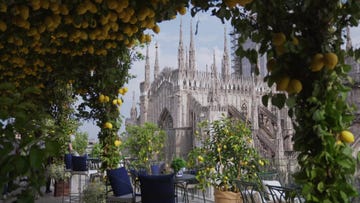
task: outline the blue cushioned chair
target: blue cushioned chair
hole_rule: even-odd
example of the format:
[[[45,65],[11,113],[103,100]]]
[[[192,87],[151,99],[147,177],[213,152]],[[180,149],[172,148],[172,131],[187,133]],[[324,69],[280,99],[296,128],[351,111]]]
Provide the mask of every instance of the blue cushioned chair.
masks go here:
[[[175,179],[174,174],[169,174],[167,175],[139,175],[140,186],[141,190],[141,199],[142,203],[175,203]]]
[[[71,161],[72,159],[72,170],[75,171],[86,171],[88,170],[87,163],[87,155],[83,155],[85,156],[72,156]]]
[[[113,195],[107,195],[107,199],[106,201],[107,203],[111,203],[116,202],[116,203],[123,202],[127,202],[132,203],[137,202],[141,202],[140,196],[137,196],[134,191],[131,182],[129,175],[125,167],[119,167],[121,168],[111,170],[107,170],[107,176],[110,183],[112,189]]]

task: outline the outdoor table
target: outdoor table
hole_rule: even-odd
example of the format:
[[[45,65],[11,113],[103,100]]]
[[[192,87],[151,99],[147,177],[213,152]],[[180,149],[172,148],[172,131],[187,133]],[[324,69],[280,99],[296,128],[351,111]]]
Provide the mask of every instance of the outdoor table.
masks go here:
[[[186,202],[184,203],[189,202],[188,196],[188,192],[187,188],[188,184],[191,184],[197,181],[196,178],[197,177],[193,174],[189,174],[185,173],[181,176],[176,176],[175,178],[176,190],[176,194],[178,193],[177,189],[179,188],[183,189],[184,193],[185,201]]]

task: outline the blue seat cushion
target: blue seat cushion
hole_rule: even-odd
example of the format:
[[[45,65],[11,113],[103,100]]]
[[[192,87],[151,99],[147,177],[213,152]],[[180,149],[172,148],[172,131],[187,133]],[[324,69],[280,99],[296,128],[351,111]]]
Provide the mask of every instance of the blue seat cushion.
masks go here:
[[[75,171],[86,171],[88,170],[87,165],[87,155],[83,155],[85,156],[72,156],[72,170]]]
[[[175,183],[174,174],[169,174],[167,175],[139,175],[141,194],[142,203],[175,203]]]
[[[107,176],[109,180],[111,187],[115,196],[120,196],[133,193],[133,189],[131,183],[130,178],[127,171],[125,167],[121,167],[116,169],[107,170]]]

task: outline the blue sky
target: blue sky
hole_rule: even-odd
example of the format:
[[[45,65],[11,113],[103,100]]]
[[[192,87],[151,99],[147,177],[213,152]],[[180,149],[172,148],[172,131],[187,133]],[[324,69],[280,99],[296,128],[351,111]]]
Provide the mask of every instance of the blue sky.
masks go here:
[[[196,59],[196,68],[202,70],[206,70],[206,64],[209,68],[213,60],[213,54],[215,50],[216,64],[219,70],[224,47],[224,30],[225,26],[228,34],[232,29],[229,23],[222,24],[222,22],[217,18],[205,13],[200,13],[193,18],[191,18],[189,12],[183,16],[178,15],[175,20],[163,22],[159,24],[161,30],[159,34],[155,34],[152,41],[149,45],[149,52],[151,72],[150,75],[152,81],[155,56],[155,43],[158,42],[158,48],[160,71],[165,67],[177,68],[177,55],[179,40],[180,21],[182,21],[183,31],[183,38],[184,48],[189,47],[190,37],[190,24],[192,19],[193,29],[194,33],[198,21],[198,30],[197,35],[194,36]],[[133,65],[129,72],[137,77],[130,80],[126,86],[129,88],[129,92],[123,97],[124,101],[121,110],[121,114],[126,118],[130,116],[130,110],[133,102],[132,97],[134,91],[135,95],[136,103],[138,103],[140,93],[139,88],[140,82],[144,81],[144,74],[145,60],[133,62]],[[80,130],[88,133],[91,140],[97,139],[98,128],[90,122],[91,123],[84,123]],[[360,48],[360,28],[353,28],[351,31],[353,45]],[[227,35],[228,48],[230,48],[230,39]],[[145,55],[147,49],[139,50]],[[151,30],[149,33],[154,34]]]
[[[180,22],[182,20],[184,49],[189,46],[190,40],[190,25],[192,20],[193,28],[193,32],[195,32],[197,21],[198,23],[198,30],[197,35],[194,35],[196,58],[196,65],[198,69],[205,70],[207,65],[210,69],[210,66],[213,61],[213,53],[215,52],[217,67],[220,68],[222,53],[223,55],[224,35],[224,30],[226,26],[227,32],[231,31],[231,27],[228,23],[224,24],[217,18],[203,13],[199,14],[192,19],[189,12],[183,16],[179,15],[173,20],[160,23],[160,33],[154,35],[152,41],[149,45],[149,53],[151,72],[151,81],[153,78],[153,71],[155,59],[155,43],[158,42],[158,48],[160,71],[165,67],[177,68],[177,55],[179,40]],[[133,102],[132,97],[135,91],[135,95],[136,103],[138,103],[140,94],[139,85],[144,79],[144,74],[145,60],[133,62],[133,65],[129,72],[137,77],[130,80],[126,86],[129,88],[129,92],[123,97],[124,102],[121,108],[121,114],[126,118],[130,116],[130,110]],[[89,139],[97,139],[98,128],[90,122],[91,123],[84,123],[80,130],[89,133]],[[139,50],[145,55],[147,49]],[[228,35],[228,48],[230,40]],[[151,30],[149,34],[154,34]]]

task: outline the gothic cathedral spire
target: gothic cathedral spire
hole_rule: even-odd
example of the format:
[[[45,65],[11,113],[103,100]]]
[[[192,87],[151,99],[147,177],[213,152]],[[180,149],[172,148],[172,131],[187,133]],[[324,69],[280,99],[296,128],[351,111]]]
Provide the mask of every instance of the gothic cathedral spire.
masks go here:
[[[136,121],[137,117],[137,112],[135,98],[135,91],[133,91],[133,102],[130,113],[130,117],[132,121]]]
[[[145,60],[146,58],[145,64],[146,62],[145,67],[145,74],[144,89],[146,92],[149,89],[150,85],[150,69],[149,54],[149,48],[147,45]]]
[[[352,43],[350,33],[350,29],[349,25],[346,29],[346,50],[350,50],[352,47]]]
[[[156,41],[155,47],[156,51],[155,56],[154,73],[154,80],[158,77],[159,73],[159,66],[158,51],[158,44]]]
[[[224,29],[224,47],[222,63],[221,72],[222,77],[223,81],[227,81],[229,80],[230,72],[229,67],[230,69],[230,63],[228,51],[227,44],[227,37],[226,26]]]
[[[194,71],[195,71],[195,54],[194,41],[194,37],[192,27],[192,21],[191,19],[190,28],[190,39],[189,56],[189,70]]]
[[[180,19],[180,35],[178,51],[178,67],[179,71],[183,71],[185,69],[184,58],[184,53],[183,42],[182,37],[183,39],[182,32],[182,19]]]

